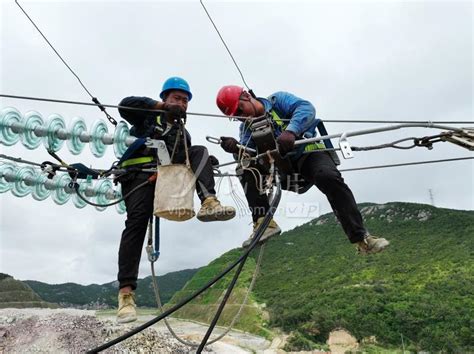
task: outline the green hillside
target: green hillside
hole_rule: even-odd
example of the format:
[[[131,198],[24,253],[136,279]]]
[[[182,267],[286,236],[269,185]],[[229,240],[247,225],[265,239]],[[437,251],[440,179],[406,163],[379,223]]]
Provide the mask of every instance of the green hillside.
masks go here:
[[[64,306],[80,307],[98,309],[102,308],[117,307],[118,282],[112,282],[100,285],[96,284],[92,284],[86,286],[74,283],[55,284],[53,285],[36,281],[26,280],[25,283],[27,284],[46,301],[54,302]],[[168,273],[162,276],[157,277],[162,302],[166,304],[176,291],[180,290],[191,277],[196,273],[198,269],[190,269]],[[156,303],[154,295],[151,277],[150,276],[143,279],[139,279],[136,294],[137,305],[144,307],[155,307]]]
[[[226,289],[231,282],[234,272],[233,270],[229,275],[224,278],[184,307],[176,312],[173,316],[184,318],[193,319],[202,322],[210,322],[212,319],[217,309]],[[235,249],[226,253],[222,256],[212,262],[207,266],[200,269],[181,291],[177,292],[168,304],[168,307],[179,302],[182,299],[187,297],[199,289],[237,259],[241,254],[241,249]],[[256,257],[249,257],[242,271],[238,281],[217,324],[223,326],[229,325],[239,309],[243,301],[254,272],[256,264]],[[240,315],[240,319],[233,328],[249,331],[264,336],[268,336],[268,331],[265,326],[267,315],[254,300],[254,294],[250,294],[250,296]]]
[[[55,308],[57,305],[46,302],[26,284],[20,281],[15,279],[9,275],[0,272],[0,308],[29,308],[33,307],[40,308]]]
[[[261,272],[251,297],[252,301],[238,327],[260,334],[267,328],[280,328],[293,334],[286,349],[309,349],[325,343],[331,330],[342,327],[348,330],[363,343],[374,342],[383,348],[401,348],[402,335],[406,349],[451,352],[474,351],[472,321],[474,314],[474,212],[435,208],[431,206],[407,203],[391,203],[383,205],[360,204],[367,226],[373,235],[385,237],[391,241],[390,248],[382,254],[367,256],[357,255],[353,246],[347,240],[332,214],[328,214],[270,240],[266,246]],[[240,249],[230,251],[201,270],[171,302],[175,302],[189,291],[204,283],[242,253]],[[181,316],[202,320],[212,318],[216,306],[209,308],[222,294],[225,284],[217,284],[209,294],[205,293],[188,308],[181,312]],[[246,267],[246,274],[240,283],[236,297],[231,300],[231,308],[238,304],[252,274],[256,256],[255,251]],[[262,309],[269,312],[269,322],[265,321],[265,314]],[[229,312],[225,317],[228,321],[233,316]]]

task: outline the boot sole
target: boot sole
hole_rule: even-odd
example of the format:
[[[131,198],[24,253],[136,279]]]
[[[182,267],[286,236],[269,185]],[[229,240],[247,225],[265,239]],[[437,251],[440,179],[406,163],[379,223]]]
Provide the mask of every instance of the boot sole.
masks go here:
[[[379,253],[385,250],[390,244],[388,241],[387,243],[375,248],[375,247],[369,250],[359,250],[359,253],[365,255],[370,254],[374,254]]]
[[[211,214],[197,215],[197,219],[202,222],[222,221],[226,221],[231,219],[235,217],[236,213],[234,211],[233,213],[217,214]]]
[[[137,320],[137,316],[127,316],[129,317],[117,318],[117,323],[119,323],[121,324],[133,322]]]
[[[263,234],[259,241],[258,244],[262,244],[264,243],[271,238],[272,238],[281,234],[282,231],[281,230],[277,232],[276,232],[273,234],[269,235],[264,238]],[[242,248],[248,248],[252,242],[253,238],[248,244],[245,244],[245,242],[242,244]]]

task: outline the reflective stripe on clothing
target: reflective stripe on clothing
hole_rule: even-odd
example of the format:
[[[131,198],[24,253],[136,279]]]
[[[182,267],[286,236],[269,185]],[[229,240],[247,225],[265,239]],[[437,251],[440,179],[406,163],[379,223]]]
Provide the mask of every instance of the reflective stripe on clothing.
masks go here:
[[[304,151],[312,151],[320,149],[326,149],[326,148],[325,144],[321,142],[322,143],[318,143],[314,142],[316,143],[312,143],[305,145]]]
[[[325,149],[326,147],[324,143],[322,142],[313,142],[315,143],[311,143],[304,145],[304,151],[312,151],[320,149]],[[271,114],[274,122],[280,127],[282,131],[286,129],[288,125],[287,123],[286,125],[274,110],[271,110]]]
[[[145,157],[141,157],[129,159],[125,161],[121,164],[121,167],[127,167],[132,165],[148,163],[153,161],[155,159],[151,156],[143,156]]]

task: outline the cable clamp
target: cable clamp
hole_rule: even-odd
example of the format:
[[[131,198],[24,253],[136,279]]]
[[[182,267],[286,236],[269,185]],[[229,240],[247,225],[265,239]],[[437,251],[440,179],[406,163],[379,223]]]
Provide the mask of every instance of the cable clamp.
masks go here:
[[[157,149],[157,154],[158,160],[161,165],[167,165],[171,164],[171,159],[165,142],[162,140],[153,139],[147,138],[145,145],[150,148],[154,148]]]
[[[341,150],[342,154],[345,159],[350,159],[354,157],[354,155],[350,145],[348,141],[347,140],[347,133],[343,133],[340,138],[339,141],[339,146]]]

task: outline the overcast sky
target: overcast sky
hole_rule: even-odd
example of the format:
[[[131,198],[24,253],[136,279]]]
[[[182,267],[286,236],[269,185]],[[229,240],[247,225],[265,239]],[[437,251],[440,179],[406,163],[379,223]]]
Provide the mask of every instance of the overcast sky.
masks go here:
[[[206,5],[240,66],[248,83],[259,96],[267,96],[276,91],[289,91],[314,103],[319,119],[430,120],[473,121],[472,62],[473,2],[439,1],[315,1],[311,2],[283,1],[205,1]],[[187,109],[192,112],[220,113],[214,103],[216,92],[224,84],[242,84],[242,80],[198,1],[25,1],[20,2],[92,93],[104,103],[116,104],[124,97],[137,94],[157,98],[164,80],[171,76],[181,76],[189,82],[194,96]],[[100,212],[92,207],[77,210],[71,202],[59,207],[49,198],[38,203],[30,195],[20,199],[8,192],[0,195],[0,270],[20,279],[32,279],[51,283],[74,282],[84,284],[108,282],[116,279],[118,247],[125,217],[112,209]],[[1,0],[1,68],[0,93],[89,102],[89,97],[74,77],[59,60],[12,0]],[[343,174],[358,202],[384,203],[394,201],[430,203],[430,188],[437,207],[473,210],[473,161],[351,172]],[[251,231],[251,217],[247,214],[224,223],[201,223],[195,219],[184,223],[162,222],[161,257],[157,264],[158,274],[204,265],[228,250],[239,246]],[[433,149],[385,150],[355,153],[355,158],[343,161],[341,168],[469,156],[473,153],[454,145],[439,142]],[[23,114],[31,110],[39,111],[45,119],[54,112],[63,115],[67,125],[75,117],[84,117],[89,129],[95,121],[104,117],[98,108],[0,98],[0,110],[12,105]],[[204,144],[223,162],[230,160],[230,156],[205,140],[205,136],[237,136],[238,125],[225,119],[191,116],[187,123],[195,144]],[[288,206],[316,203],[322,213],[330,211],[326,198],[314,187],[304,195],[284,194],[277,220],[285,231],[311,219],[288,216]],[[387,143],[404,137],[432,135],[440,131],[420,128],[400,130],[349,139],[351,144],[359,146]],[[87,146],[79,156],[70,155],[65,145],[58,153],[68,162],[79,162],[105,169],[116,159],[110,146],[104,158],[94,158]],[[43,147],[29,151],[19,143],[12,147],[0,146],[1,153],[38,162],[51,159]],[[380,125],[327,123],[329,133],[358,130]],[[229,180],[223,180],[219,198],[226,204],[235,205],[228,192]],[[139,277],[150,275],[149,264],[143,255]],[[234,188],[244,197],[239,185],[233,180]],[[110,113],[119,120],[117,111],[110,108]]]

